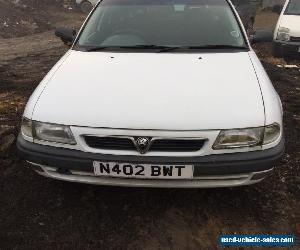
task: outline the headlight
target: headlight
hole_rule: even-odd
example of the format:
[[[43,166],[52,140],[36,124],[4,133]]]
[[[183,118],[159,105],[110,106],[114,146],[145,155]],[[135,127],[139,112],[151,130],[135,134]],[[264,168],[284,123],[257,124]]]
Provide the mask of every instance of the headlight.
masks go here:
[[[215,142],[213,146],[213,149],[228,149],[233,148],[248,147],[260,145],[262,144],[262,140],[264,131],[265,130],[261,127],[257,128],[239,129],[229,130],[225,130],[221,131]]]
[[[33,131],[34,139],[35,139],[54,142],[58,143],[71,144],[76,144],[76,142],[70,129],[69,126],[60,125],[56,124],[51,124],[47,123],[37,122],[33,121]]]
[[[279,138],[280,134],[280,125],[276,123],[273,124],[265,127],[264,138],[263,142],[264,144],[268,144],[273,142],[277,140]]]
[[[250,128],[244,129],[222,130],[218,136],[213,146],[213,149],[218,150],[223,149],[227,149],[247,147],[261,146],[267,144],[271,143],[275,141],[279,138],[280,134],[280,125],[276,123],[265,127]]]
[[[70,144],[74,145],[77,143],[76,142],[70,129],[69,126],[54,124],[44,123],[40,122],[32,121],[29,119],[24,117],[22,121],[21,130],[22,135],[26,137],[30,137],[34,139],[35,140],[40,140],[53,142],[57,143]]]
[[[290,39],[290,30],[288,28],[282,27],[278,29],[277,38],[277,40],[284,41],[289,41]]]
[[[32,134],[32,121],[24,117],[23,118],[21,128],[21,132],[23,135],[24,136],[32,138],[33,137]]]

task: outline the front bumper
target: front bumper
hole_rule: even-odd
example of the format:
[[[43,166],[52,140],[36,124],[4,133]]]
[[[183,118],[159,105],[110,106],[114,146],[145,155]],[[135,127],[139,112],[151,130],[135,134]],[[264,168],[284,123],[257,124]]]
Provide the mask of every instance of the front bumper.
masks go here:
[[[34,169],[42,175],[56,179],[74,182],[78,182],[103,185],[124,186],[153,187],[180,188],[219,187],[239,186],[253,184],[263,180],[274,167],[278,159],[280,159],[284,152],[284,138],[275,148],[260,151],[215,155],[196,157],[172,157],[150,156],[128,156],[97,154],[62,148],[41,145],[27,141],[20,135],[18,139],[17,145],[21,158],[32,164]],[[93,161],[99,161],[153,164],[194,164],[194,178],[191,180],[144,180],[103,177],[98,177],[93,174]]]
[[[285,57],[300,58],[300,42],[284,42],[274,41],[273,44],[273,49],[274,55],[278,56],[279,57]]]

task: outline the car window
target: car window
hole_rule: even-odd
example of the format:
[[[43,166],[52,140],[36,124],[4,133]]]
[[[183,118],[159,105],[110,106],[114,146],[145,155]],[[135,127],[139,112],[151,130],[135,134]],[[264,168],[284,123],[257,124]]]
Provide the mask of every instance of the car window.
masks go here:
[[[227,1],[223,0],[145,0],[103,0],[94,12],[83,31],[77,43],[80,46],[123,46],[146,45],[169,46],[189,46],[222,45],[245,46],[245,41],[237,21]]]
[[[300,0],[291,0],[288,5],[286,9],[285,14],[290,15],[300,15]]]

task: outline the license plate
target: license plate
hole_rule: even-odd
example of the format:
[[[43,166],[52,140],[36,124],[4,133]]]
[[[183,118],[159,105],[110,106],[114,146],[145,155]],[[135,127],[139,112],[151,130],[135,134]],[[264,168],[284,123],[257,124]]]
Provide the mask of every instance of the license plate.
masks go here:
[[[108,162],[102,162],[94,161],[93,164],[94,170],[94,174],[98,176],[125,178],[151,179],[192,179],[193,175],[194,165],[174,165],[140,164],[122,163]]]

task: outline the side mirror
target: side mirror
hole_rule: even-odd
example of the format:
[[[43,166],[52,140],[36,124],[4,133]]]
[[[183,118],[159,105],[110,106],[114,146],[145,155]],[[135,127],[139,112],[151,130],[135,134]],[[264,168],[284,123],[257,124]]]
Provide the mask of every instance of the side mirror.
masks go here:
[[[71,46],[75,38],[76,34],[76,30],[64,27],[60,27],[55,30],[55,35],[61,39],[66,45]]]
[[[274,13],[281,14],[281,13],[283,9],[283,5],[274,5],[272,10]]]
[[[273,32],[269,30],[259,30],[252,33],[254,34],[250,36],[250,40],[251,44],[260,43],[268,42],[272,42],[273,40]]]
[[[81,1],[80,6],[80,8],[82,12],[87,14],[90,13],[94,6],[92,2],[88,1]],[[96,0],[94,4],[96,4],[97,1]]]

